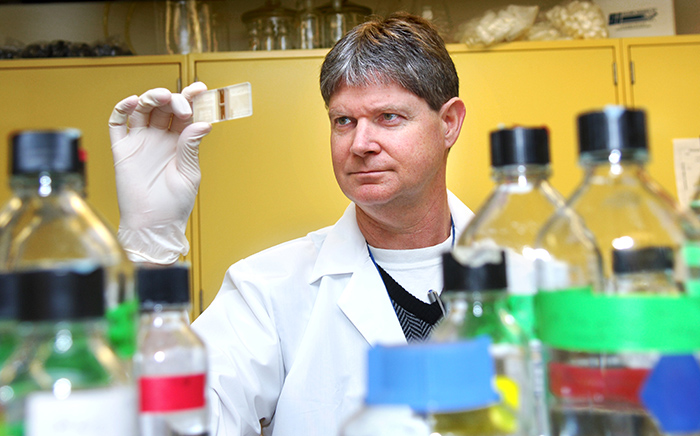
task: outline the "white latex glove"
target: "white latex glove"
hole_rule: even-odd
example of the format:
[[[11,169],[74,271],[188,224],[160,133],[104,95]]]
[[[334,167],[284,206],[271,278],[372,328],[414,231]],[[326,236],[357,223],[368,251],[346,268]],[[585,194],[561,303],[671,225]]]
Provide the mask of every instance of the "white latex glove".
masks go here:
[[[192,123],[192,98],[208,88],[202,82],[196,82],[182,90],[180,95],[163,88],[152,89],[139,96],[131,96],[116,104],[109,120],[109,124],[116,178],[117,194],[120,212],[119,240],[132,261],[162,264],[172,264],[189,251],[189,245],[185,233],[188,218],[192,211],[201,177],[198,155],[200,141],[211,131],[211,124],[202,122]]]

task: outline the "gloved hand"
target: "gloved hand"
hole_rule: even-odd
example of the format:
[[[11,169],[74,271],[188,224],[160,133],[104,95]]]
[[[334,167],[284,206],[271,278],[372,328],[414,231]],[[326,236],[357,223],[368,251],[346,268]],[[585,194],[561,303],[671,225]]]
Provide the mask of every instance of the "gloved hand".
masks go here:
[[[109,124],[116,178],[117,194],[120,212],[119,239],[132,261],[171,265],[190,250],[185,234],[188,217],[192,212],[201,177],[198,158],[199,145],[203,137],[211,131],[211,124],[201,122],[193,123],[191,104],[193,97],[207,89],[203,83],[196,82],[182,90],[180,95],[163,88],[152,89],[139,96],[129,96],[116,105],[109,120]]]

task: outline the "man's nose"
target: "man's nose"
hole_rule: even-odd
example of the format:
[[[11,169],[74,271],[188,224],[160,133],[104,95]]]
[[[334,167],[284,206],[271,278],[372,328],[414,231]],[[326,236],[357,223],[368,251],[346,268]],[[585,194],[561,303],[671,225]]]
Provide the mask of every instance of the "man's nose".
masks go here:
[[[351,149],[352,153],[361,156],[371,153],[378,153],[381,148],[378,141],[379,137],[377,127],[367,120],[359,120],[356,126]]]

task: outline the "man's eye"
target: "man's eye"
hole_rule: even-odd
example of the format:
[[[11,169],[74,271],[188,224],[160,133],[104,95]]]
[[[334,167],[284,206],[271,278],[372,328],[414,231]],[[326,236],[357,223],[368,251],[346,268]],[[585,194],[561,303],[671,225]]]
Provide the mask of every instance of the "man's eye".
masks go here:
[[[393,121],[397,119],[399,115],[390,113],[383,113],[382,116],[384,121]]]
[[[335,124],[341,126],[342,126],[350,124],[351,121],[349,117],[338,117],[337,119],[336,117]]]

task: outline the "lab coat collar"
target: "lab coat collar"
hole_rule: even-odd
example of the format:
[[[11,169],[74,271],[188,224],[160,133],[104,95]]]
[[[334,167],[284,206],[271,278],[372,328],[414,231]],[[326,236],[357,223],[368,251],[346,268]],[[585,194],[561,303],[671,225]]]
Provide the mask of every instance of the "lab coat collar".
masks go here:
[[[311,284],[327,275],[352,274],[338,301],[339,307],[360,332],[371,346],[380,343],[391,344],[398,344],[407,342],[387,292],[376,292],[385,289],[383,282],[369,255],[365,239],[357,225],[355,205],[350,204],[341,218],[328,232],[321,243],[319,254],[310,279]],[[448,191],[448,202],[458,237],[473,213],[455,196]]]

